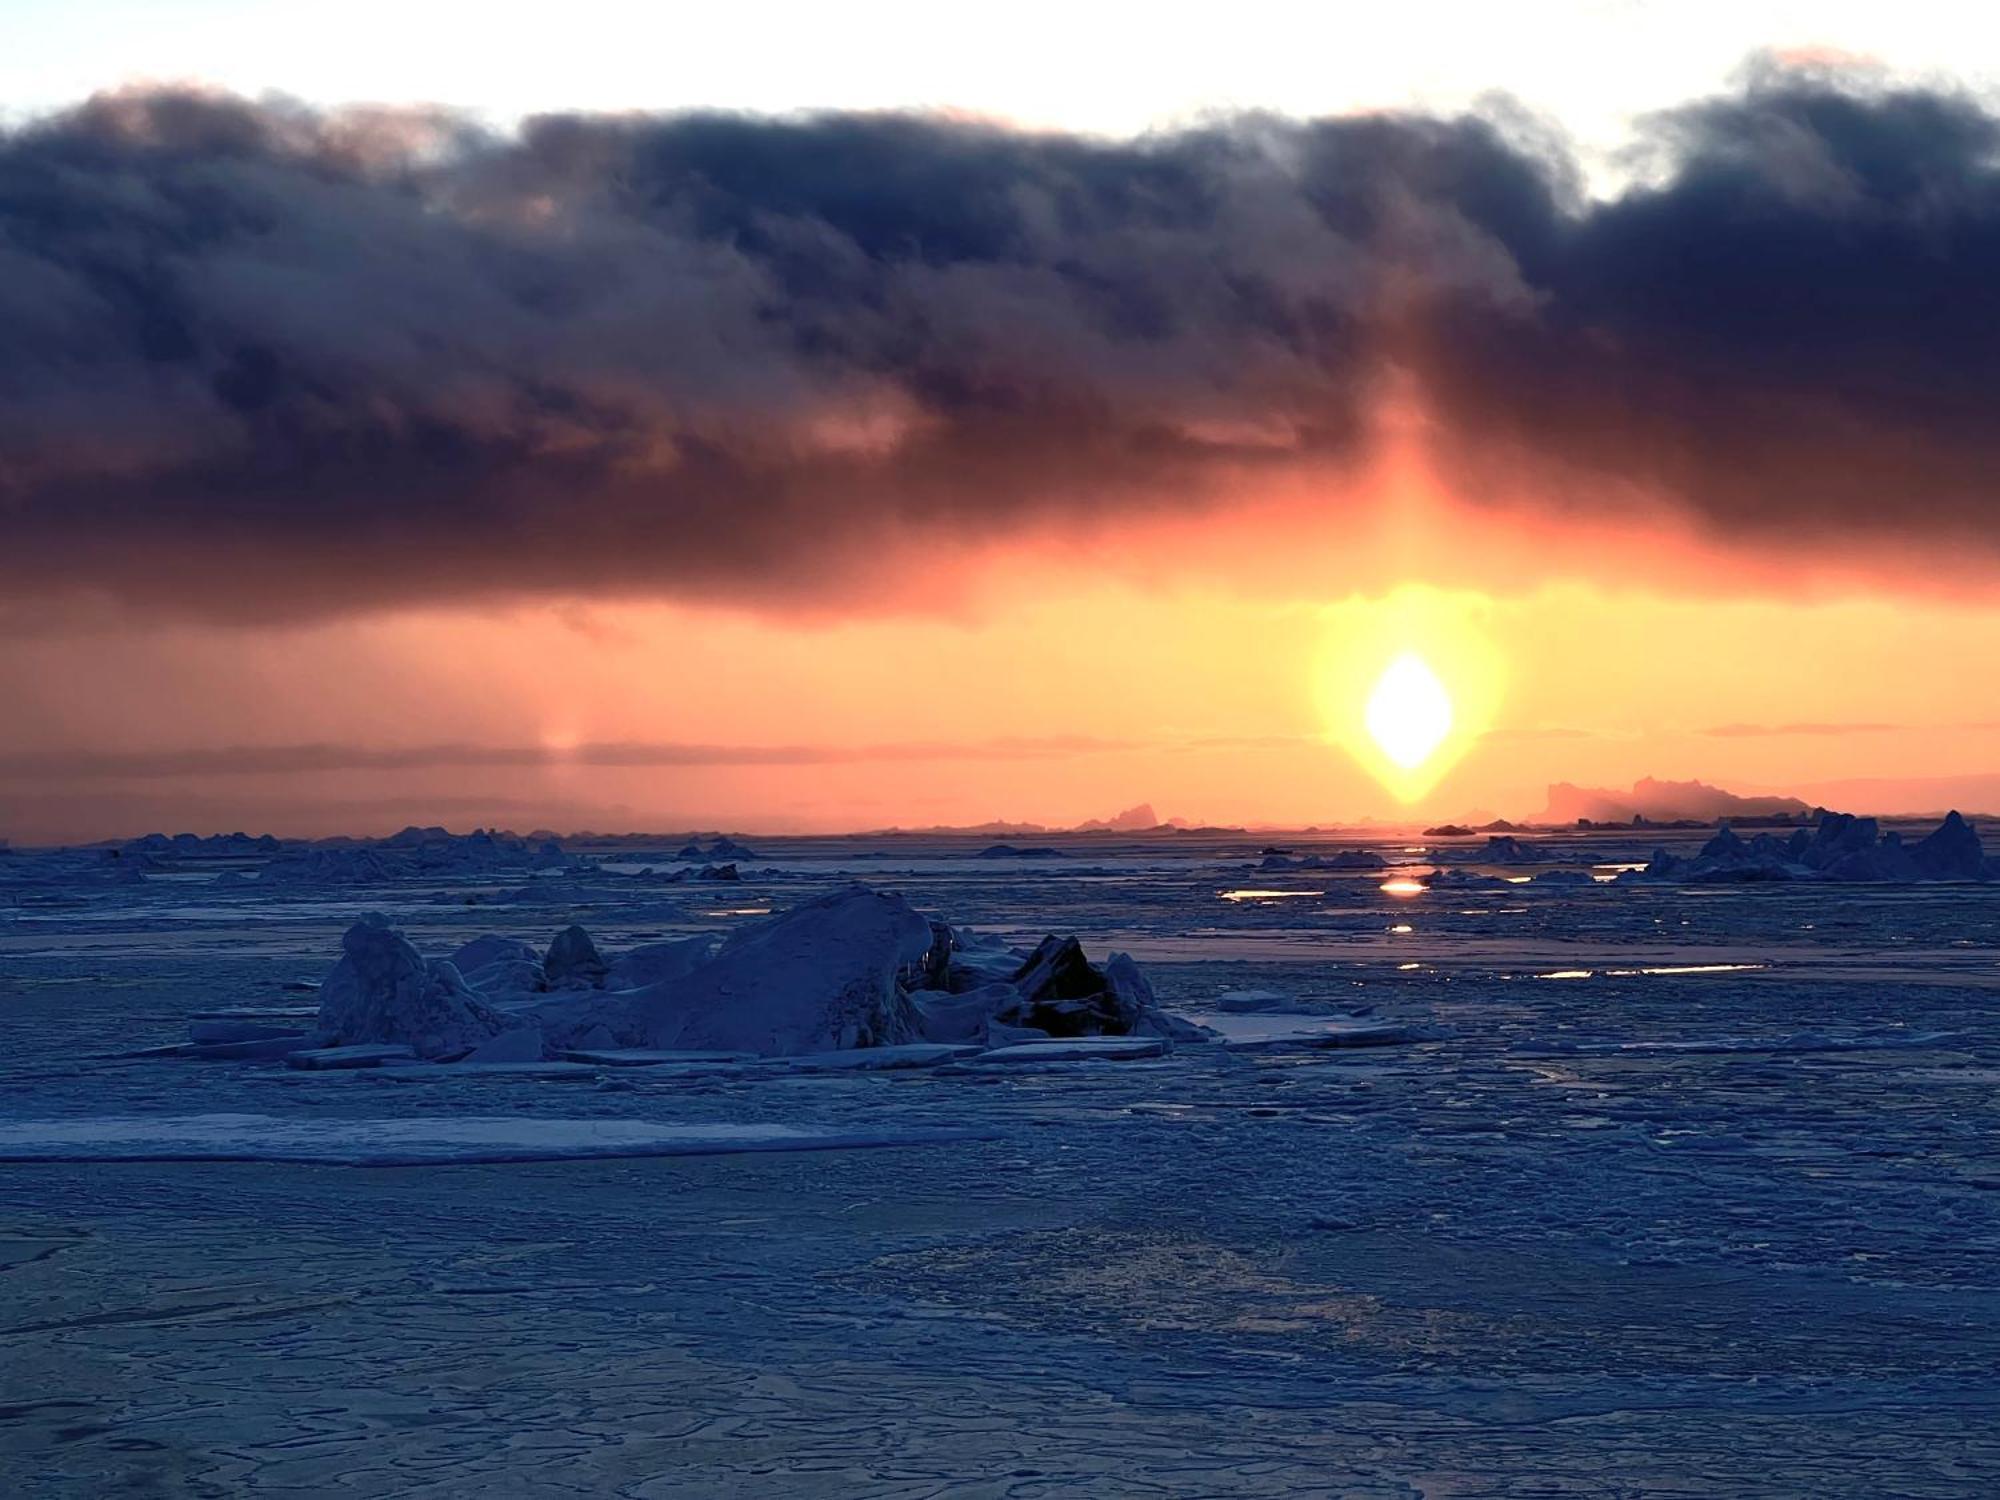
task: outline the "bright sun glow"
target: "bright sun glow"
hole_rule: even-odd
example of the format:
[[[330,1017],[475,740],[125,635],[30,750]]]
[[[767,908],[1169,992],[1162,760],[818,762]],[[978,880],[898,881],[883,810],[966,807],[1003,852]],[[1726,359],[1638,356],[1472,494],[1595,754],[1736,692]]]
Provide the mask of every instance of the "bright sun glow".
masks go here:
[[[1418,656],[1407,651],[1389,664],[1373,689],[1365,709],[1365,725],[1376,744],[1394,764],[1410,771],[1423,764],[1447,738],[1454,722],[1450,697],[1436,673]]]
[[[1313,690],[1327,741],[1345,751],[1405,807],[1413,810],[1446,780],[1494,724],[1506,675],[1490,626],[1491,601],[1480,595],[1411,585],[1379,598],[1354,598],[1322,610],[1322,646],[1315,659]]]

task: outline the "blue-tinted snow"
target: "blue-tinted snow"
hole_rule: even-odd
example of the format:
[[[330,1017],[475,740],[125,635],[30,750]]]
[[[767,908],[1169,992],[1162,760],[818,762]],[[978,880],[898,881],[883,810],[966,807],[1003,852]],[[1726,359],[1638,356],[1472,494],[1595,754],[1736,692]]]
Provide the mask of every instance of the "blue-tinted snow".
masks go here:
[[[7,1493],[755,1496],[1975,1496],[2000,1491],[2000,889],[1973,885],[1475,885],[1385,894],[1383,876],[1315,871],[1312,894],[1230,900],[1265,838],[1077,839],[1060,861],[977,860],[989,840],[754,841],[762,874],[726,888],[579,878],[575,900],[500,901],[523,877],[431,876],[364,892],[159,876],[41,888],[0,909],[0,1120],[102,1132],[111,1118],[258,1115],[332,1143],[381,1128],[654,1131],[958,1132],[920,1148],[383,1168],[261,1163],[43,1163],[0,1166],[0,1475]],[[579,921],[605,953],[736,925],[827,890],[845,871],[1013,944],[1075,931],[1093,954],[1130,950],[1170,1010],[1209,1013],[1228,992],[1276,991],[1289,1015],[1214,1017],[1263,1031],[1267,1046],[1185,1045],[1149,1061],[817,1071],[688,1060],[551,1077],[505,1068],[429,1085],[259,1061],[97,1057],[184,1040],[193,1016],[283,1014],[362,910],[385,910],[434,958],[487,931],[536,943]],[[1661,835],[1552,840],[1576,867],[1644,862]],[[1365,1048],[1286,1046],[1272,1033],[1383,1027],[1413,1038]],[[1367,843],[1286,838],[1300,855]]]

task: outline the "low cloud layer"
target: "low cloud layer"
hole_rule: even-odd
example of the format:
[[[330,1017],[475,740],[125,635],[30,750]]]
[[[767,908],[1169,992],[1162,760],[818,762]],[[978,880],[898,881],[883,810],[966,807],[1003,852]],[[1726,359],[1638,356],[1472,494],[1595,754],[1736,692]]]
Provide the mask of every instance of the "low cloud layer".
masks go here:
[[[1741,92],[1654,121],[1632,189],[1591,203],[1563,146],[1523,118],[1362,117],[1303,123],[1251,118],[1125,144],[918,117],[544,117],[503,138],[424,112],[333,113],[183,94],[117,95],[0,137],[0,595],[102,594],[140,608],[208,618],[298,617],[528,593],[602,592],[771,600],[835,588],[907,592],[906,549],[1229,501],[1303,472],[1333,478],[1364,455],[1384,391],[1411,391],[1427,411],[1435,456],[1467,498],[1528,488],[1591,513],[1662,502],[1745,548],[1913,541],[1990,548],[2000,533],[2000,429],[1986,417],[2000,378],[2000,121],[1969,98],[1769,72]]]

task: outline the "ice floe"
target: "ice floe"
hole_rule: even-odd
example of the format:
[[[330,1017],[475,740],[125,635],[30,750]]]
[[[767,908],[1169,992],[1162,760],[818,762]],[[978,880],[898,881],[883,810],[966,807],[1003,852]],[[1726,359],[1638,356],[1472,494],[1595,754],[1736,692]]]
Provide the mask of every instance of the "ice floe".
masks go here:
[[[939,1059],[965,1049],[1060,1039],[1137,1038],[1166,1047],[1208,1034],[1163,1009],[1141,967],[1125,952],[1094,964],[1075,937],[1046,936],[1034,948],[1018,950],[926,916],[892,893],[854,884],[736,929],[719,942],[707,935],[644,944],[610,960],[580,924],[561,929],[542,955],[520,938],[490,933],[461,944],[449,959],[427,959],[379,913],[366,916],[342,937],[343,956],[324,979],[309,1035],[296,1026],[250,1018],[198,1023],[173,1055],[223,1056],[214,1047],[242,1046],[246,1056],[285,1056],[301,1068],[366,1067],[405,1058],[486,1068],[613,1056],[789,1058],[896,1048],[930,1048]]]

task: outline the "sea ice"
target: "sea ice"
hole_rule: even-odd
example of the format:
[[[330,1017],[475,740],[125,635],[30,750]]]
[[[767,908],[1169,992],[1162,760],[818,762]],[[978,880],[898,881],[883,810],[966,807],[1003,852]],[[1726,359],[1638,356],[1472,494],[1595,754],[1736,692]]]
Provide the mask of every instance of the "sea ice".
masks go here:
[[[1005,1064],[1041,1062],[1120,1061],[1161,1057],[1167,1049],[1166,1041],[1159,1038],[1115,1037],[1073,1037],[1039,1041],[1029,1041],[1000,1047],[978,1054],[976,1062]]]
[[[259,1161],[364,1166],[395,1166],[885,1147],[980,1139],[980,1132],[956,1129],[829,1130],[765,1123],[717,1124],[660,1123],[633,1119],[459,1116],[375,1119],[333,1118],[291,1119],[259,1114],[206,1114],[0,1120],[0,1161]]]
[[[605,981],[605,988],[612,990],[630,990],[682,978],[712,957],[716,944],[714,936],[704,934],[690,938],[646,944],[629,950],[612,960]]]
[[[1922,880],[1985,880],[1995,875],[1994,863],[1984,856],[1977,830],[1956,811],[1950,812],[1937,829],[1912,846],[1896,832],[1882,833],[1876,819],[1822,810],[1813,830],[1798,828],[1782,841],[1766,831],[1746,841],[1725,825],[1692,858],[1657,849],[1644,871],[1630,879],[1693,882],[1749,882],[1819,880],[1866,883],[1904,883]]]
[[[601,1024],[623,1044],[665,1049],[741,1051],[776,1056],[918,1040],[915,1013],[897,980],[932,951],[931,923],[898,897],[853,885],[736,932],[710,961],[683,977],[627,993],[591,997],[582,1004],[553,1000],[540,1009],[544,1025],[564,1036]]]
[[[286,1061],[290,1067],[306,1070],[333,1070],[375,1067],[387,1063],[413,1060],[417,1055],[410,1046],[399,1044],[348,1044],[292,1051],[286,1054]]]

